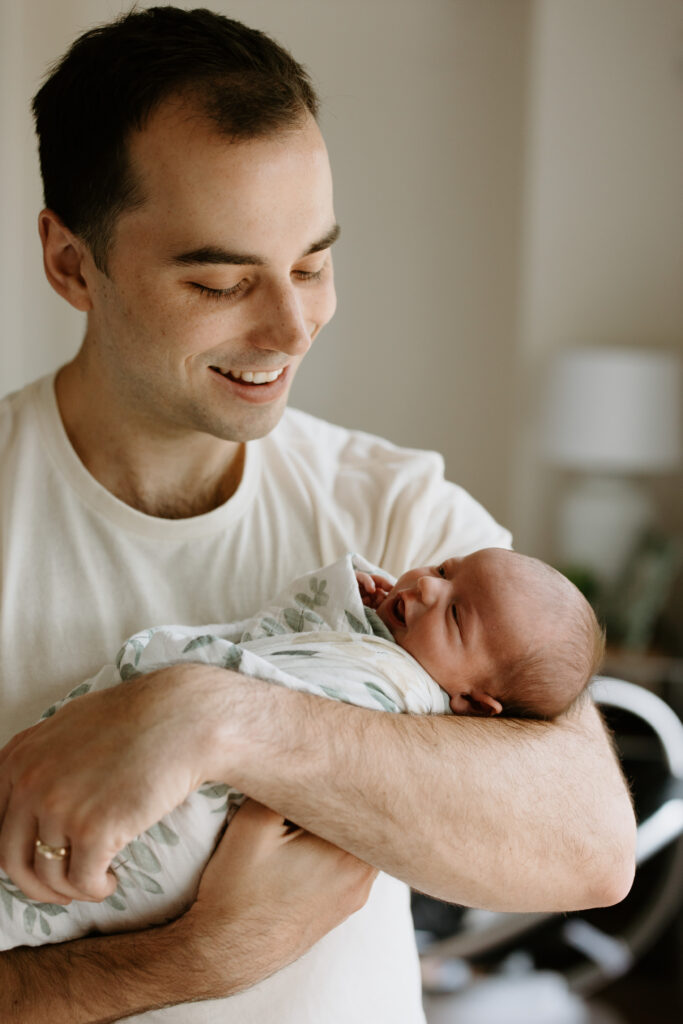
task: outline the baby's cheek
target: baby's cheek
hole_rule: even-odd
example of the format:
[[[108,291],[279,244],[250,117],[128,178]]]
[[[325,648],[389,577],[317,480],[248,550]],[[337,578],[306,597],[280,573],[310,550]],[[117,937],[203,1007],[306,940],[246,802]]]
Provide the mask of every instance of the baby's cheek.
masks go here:
[[[394,635],[391,623],[389,619],[390,595],[387,595],[376,607],[376,611],[380,619]]]

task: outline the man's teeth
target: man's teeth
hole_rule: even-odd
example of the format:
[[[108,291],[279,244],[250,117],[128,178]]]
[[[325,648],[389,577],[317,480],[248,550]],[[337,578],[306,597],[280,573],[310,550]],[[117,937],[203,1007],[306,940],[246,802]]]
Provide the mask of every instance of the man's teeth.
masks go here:
[[[251,371],[229,371],[229,375],[236,380],[241,380],[248,383],[260,384],[274,381],[283,373],[284,367],[273,371],[259,371],[255,372]]]

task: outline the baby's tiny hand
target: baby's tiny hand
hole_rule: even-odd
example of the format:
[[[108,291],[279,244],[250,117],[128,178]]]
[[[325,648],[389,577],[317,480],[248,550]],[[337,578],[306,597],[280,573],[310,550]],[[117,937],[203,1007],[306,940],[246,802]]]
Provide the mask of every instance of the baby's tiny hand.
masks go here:
[[[392,587],[391,582],[385,578],[378,575],[373,575],[360,571],[356,571],[356,577],[359,587],[361,598],[364,605],[376,609],[385,599]]]

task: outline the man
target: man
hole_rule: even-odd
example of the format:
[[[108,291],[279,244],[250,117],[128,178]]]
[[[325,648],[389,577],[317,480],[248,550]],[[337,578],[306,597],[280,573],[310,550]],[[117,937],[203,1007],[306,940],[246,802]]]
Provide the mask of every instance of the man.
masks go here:
[[[316,99],[303,70],[267,37],[207,12],[159,8],[132,14],[78,40],[35,99],[47,209],[39,217],[46,273],[55,290],[88,316],[85,340],[71,364],[4,401],[1,411],[3,742],[36,719],[43,708],[110,658],[125,636],[154,622],[230,620],[249,614],[291,577],[354,548],[394,571],[484,546],[509,544],[509,537],[467,494],[442,480],[440,460],[284,410],[295,369],[336,307],[330,248],[337,235],[326,151],[316,123]],[[0,865],[29,897],[49,903],[106,898],[117,883],[107,868],[116,852],[207,779],[230,781],[256,800],[239,812],[205,873],[195,904],[176,921],[150,931],[6,953],[0,957],[0,1017],[11,1022],[173,1021],[410,1024],[423,1020],[406,888],[398,879],[447,900],[506,909],[567,909],[617,901],[627,892],[633,872],[633,818],[619,771],[593,708],[557,724],[483,725],[473,720],[382,715],[283,690],[206,666],[184,664],[73,702],[46,722],[21,734],[0,753]],[[307,831],[288,835],[283,816]]]

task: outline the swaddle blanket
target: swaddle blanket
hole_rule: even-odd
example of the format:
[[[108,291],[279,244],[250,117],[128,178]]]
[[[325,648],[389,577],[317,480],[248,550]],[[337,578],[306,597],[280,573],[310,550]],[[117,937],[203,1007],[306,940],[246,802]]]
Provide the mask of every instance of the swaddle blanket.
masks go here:
[[[363,606],[354,571],[381,572],[359,556],[348,555],[329,566],[298,578],[256,616],[238,623],[198,627],[162,626],[140,632],[125,642],[114,665],[105,666],[97,676],[73,689],[65,699],[47,710],[43,719],[55,713],[64,703],[83,694],[125,682],[169,664],[181,662],[207,662],[284,686],[375,710],[436,714],[450,713],[448,696],[407,652],[397,645],[375,612]],[[94,931],[105,933],[135,929],[173,919],[191,903],[204,868],[225,825],[245,797],[227,785],[207,782],[164,818],[128,844],[112,862],[118,883],[116,891],[100,904],[75,901],[66,907],[29,900],[0,870],[0,949],[70,940]]]

